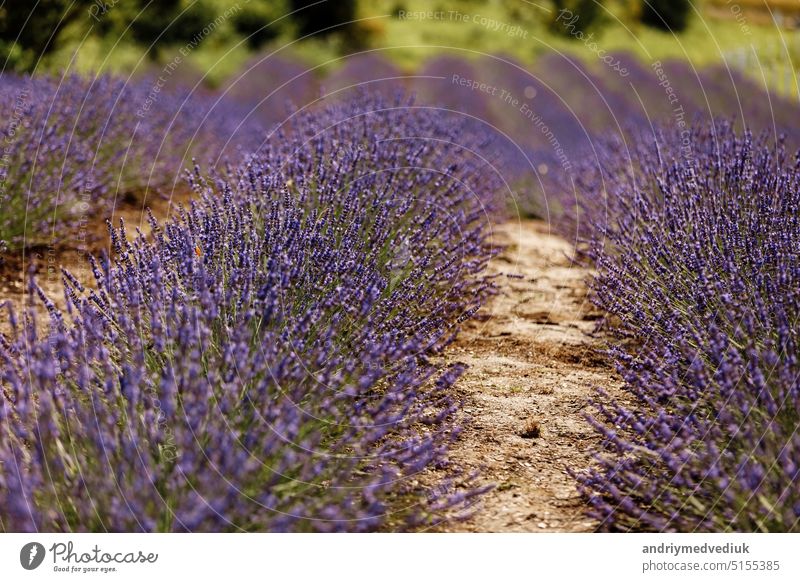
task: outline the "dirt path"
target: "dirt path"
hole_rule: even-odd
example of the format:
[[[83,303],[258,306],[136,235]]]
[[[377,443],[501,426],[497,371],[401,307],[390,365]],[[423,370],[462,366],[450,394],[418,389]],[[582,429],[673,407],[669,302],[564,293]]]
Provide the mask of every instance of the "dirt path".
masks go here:
[[[548,225],[540,221],[523,221],[497,226],[495,242],[506,246],[506,251],[492,262],[490,269],[503,274],[497,281],[501,291],[484,310],[484,320],[471,322],[446,354],[446,360],[464,362],[470,367],[457,385],[466,399],[465,414],[471,421],[452,451],[451,458],[465,468],[481,470],[481,482],[496,484],[495,489],[483,498],[473,518],[446,526],[445,531],[513,532],[518,531],[593,531],[594,523],[583,514],[584,506],[565,467],[582,468],[590,465],[590,451],[597,438],[583,417],[592,386],[602,385],[613,394],[620,383],[608,363],[596,350],[603,347],[603,338],[591,335],[598,315],[586,298],[585,270],[570,264],[571,244],[549,233]]]
[[[113,210],[108,216],[96,215],[89,222],[86,237],[86,249],[81,252],[77,247],[78,241],[74,235],[55,246],[43,246],[25,251],[24,261],[20,252],[7,255],[0,263],[0,333],[10,333],[10,326],[7,309],[2,305],[7,301],[11,301],[18,318],[29,303],[27,267],[33,262],[36,267],[37,283],[54,303],[63,310],[66,306],[63,289],[61,267],[66,268],[84,284],[92,284],[93,278],[88,261],[88,253],[98,256],[102,248],[110,253],[110,242],[105,219],[110,219],[115,226],[119,226],[119,218],[124,219],[129,237],[135,237],[137,227],[146,233],[150,232],[146,211],[148,207],[160,221],[165,221],[180,203],[187,204],[191,193],[179,189],[169,199],[153,194],[146,203],[133,199],[114,200]],[[37,297],[33,303],[37,312],[46,322],[46,311]]]

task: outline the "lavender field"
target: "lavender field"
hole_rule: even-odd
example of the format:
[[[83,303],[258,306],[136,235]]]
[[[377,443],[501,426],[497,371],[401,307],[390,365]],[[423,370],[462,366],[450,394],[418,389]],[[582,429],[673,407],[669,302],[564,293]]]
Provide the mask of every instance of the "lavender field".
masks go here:
[[[252,50],[223,81],[213,83],[167,55],[133,71],[25,68],[24,53],[10,53],[0,84],[0,532],[800,532],[800,104],[795,93],[725,61],[698,63],[687,57],[643,58],[632,50],[562,51],[559,40],[534,58],[499,49],[430,45],[412,61],[387,43],[352,47],[350,35],[328,43],[344,53],[315,64],[302,50],[306,20]]]

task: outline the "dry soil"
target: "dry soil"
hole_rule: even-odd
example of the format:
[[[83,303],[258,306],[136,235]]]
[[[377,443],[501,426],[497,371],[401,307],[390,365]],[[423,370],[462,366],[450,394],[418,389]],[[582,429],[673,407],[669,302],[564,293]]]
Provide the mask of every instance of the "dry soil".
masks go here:
[[[495,484],[494,490],[481,497],[471,518],[445,526],[443,531],[516,532],[592,532],[596,524],[585,515],[585,505],[567,468],[580,469],[590,466],[597,437],[585,419],[593,386],[601,386],[612,394],[620,392],[619,379],[602,353],[605,346],[604,335],[594,332],[599,314],[588,300],[586,282],[591,273],[571,262],[572,244],[550,233],[546,223],[539,221],[518,221],[496,226],[493,240],[506,248],[490,265],[490,271],[501,274],[497,279],[499,294],[480,312],[484,315],[469,323],[445,354],[445,361],[467,363],[469,367],[457,385],[465,401],[464,414],[467,426],[452,450],[451,460],[468,470],[479,470],[481,484]]]

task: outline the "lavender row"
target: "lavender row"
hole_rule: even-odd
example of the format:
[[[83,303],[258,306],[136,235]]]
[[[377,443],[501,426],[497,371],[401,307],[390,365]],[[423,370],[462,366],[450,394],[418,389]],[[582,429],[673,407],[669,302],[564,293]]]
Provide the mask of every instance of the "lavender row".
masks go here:
[[[614,353],[631,400],[618,403],[599,393],[592,422],[603,440],[596,468],[576,476],[604,529],[672,531],[798,531],[800,527],[800,368],[797,340],[800,326],[800,159],[768,133],[757,139],[720,122],[693,129],[688,137],[674,130],[639,135],[633,144],[611,139],[598,146],[601,163],[581,169],[575,188],[583,194],[580,205],[571,207],[572,231],[583,232],[582,252],[598,269],[592,284],[595,302],[618,320],[617,330],[627,339]]]
[[[595,135],[613,133],[626,138],[633,128],[645,128],[667,122],[678,126],[723,117],[737,123],[737,127],[786,133],[792,147],[800,146],[800,129],[796,104],[769,91],[763,84],[725,65],[699,68],[680,60],[643,62],[625,53],[606,54],[605,60],[582,60],[568,54],[549,52],[531,66],[504,55],[467,55],[455,51],[431,58],[415,70],[399,70],[380,50],[353,55],[339,63],[329,64],[330,72],[278,55],[270,55],[250,63],[229,84],[229,94],[253,107],[253,116],[269,123],[280,123],[292,115],[285,105],[289,100],[300,108],[313,104],[321,93],[347,98],[362,86],[373,92],[390,93],[398,84],[415,93],[420,103],[455,112],[483,124],[483,132],[493,133],[504,150],[505,173],[510,184],[519,190],[517,200],[524,210],[544,214],[559,208],[553,176],[572,173],[588,151],[591,156]]]
[[[5,531],[353,531],[420,528],[460,514],[481,491],[447,459],[447,448],[459,431],[450,387],[462,368],[440,369],[427,356],[450,341],[460,322],[469,317],[493,289],[480,274],[491,253],[485,241],[485,192],[497,190],[497,175],[471,151],[483,145],[470,131],[406,101],[363,98],[296,118],[296,124],[270,136],[262,149],[239,167],[204,174],[198,167],[189,177],[196,202],[164,225],[151,218],[152,237],[128,234],[123,226],[112,229],[113,257],[93,260],[94,284],[86,287],[65,272],[66,312],[59,312],[46,297],[51,323],[42,330],[28,313],[1,346],[0,451],[0,522]]]
[[[57,241],[70,234],[72,227],[95,214],[110,215],[117,197],[147,189],[173,186],[192,154],[211,161],[243,144],[240,136],[257,134],[250,127],[247,132],[238,131],[238,121],[244,117],[237,106],[227,103],[223,105],[211,96],[166,87],[158,80],[127,81],[107,76],[89,77],[69,75],[62,78],[43,76],[31,78],[3,74],[0,78],[0,114],[3,118],[2,155],[0,162],[0,239],[11,247]]]

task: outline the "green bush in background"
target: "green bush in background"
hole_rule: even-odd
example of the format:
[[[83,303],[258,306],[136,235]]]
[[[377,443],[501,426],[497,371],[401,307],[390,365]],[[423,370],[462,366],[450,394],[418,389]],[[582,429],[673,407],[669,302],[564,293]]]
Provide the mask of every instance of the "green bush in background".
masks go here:
[[[28,70],[35,68],[40,59],[53,51],[60,32],[74,21],[88,17],[88,9],[93,2],[86,0],[41,0],[34,2],[27,0],[7,0],[0,5],[0,56],[5,64],[5,69]]]
[[[641,21],[645,24],[652,27],[674,32],[682,32],[687,28],[691,10],[691,0],[643,0]]]
[[[706,12],[707,0],[699,0],[694,4],[701,17],[692,17],[690,0],[440,0],[172,0],[5,0],[0,5],[0,54],[5,70],[55,72],[61,71],[160,74],[163,66],[182,56],[180,68],[171,73],[171,83],[218,85],[239,71],[255,52],[274,51],[322,70],[330,63],[342,63],[341,57],[362,50],[376,48],[402,68],[411,70],[450,47],[468,54],[484,52],[511,56],[529,65],[544,53],[555,50],[596,62],[596,54],[579,41],[590,36],[608,52],[628,52],[648,60],[675,58],[688,59],[698,66],[714,64],[743,49],[763,55],[777,52],[770,49],[780,39],[787,49],[778,55],[780,67],[793,70],[800,32],[786,27],[779,37],[773,24],[749,23],[747,37],[730,11]],[[461,18],[443,17],[399,18],[400,11],[423,13],[439,11],[461,13]],[[485,22],[517,27],[525,33],[525,40],[509,35]]]
[[[302,36],[311,35],[327,35],[339,32],[355,19],[357,5],[355,0],[340,0],[318,3],[318,0],[291,0],[291,11],[297,11],[293,16],[299,25],[299,31]]]
[[[276,39],[281,33],[288,32],[294,33],[296,26],[290,14],[292,10],[289,0],[272,0],[267,2],[261,1],[252,1],[243,6],[233,17],[233,24],[236,32],[246,39],[248,46],[253,49],[259,48],[265,44]]]

